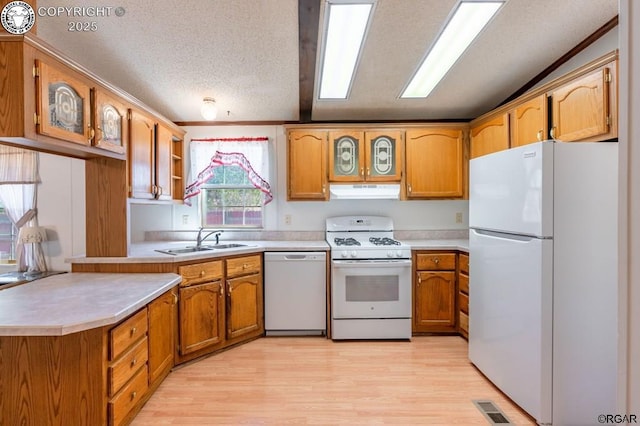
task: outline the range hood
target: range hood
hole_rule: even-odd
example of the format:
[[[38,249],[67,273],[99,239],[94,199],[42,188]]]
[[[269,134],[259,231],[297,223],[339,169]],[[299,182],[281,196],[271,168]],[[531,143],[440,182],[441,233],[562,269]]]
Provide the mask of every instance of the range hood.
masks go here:
[[[400,184],[332,184],[330,187],[330,199],[391,199],[398,200],[400,196]]]

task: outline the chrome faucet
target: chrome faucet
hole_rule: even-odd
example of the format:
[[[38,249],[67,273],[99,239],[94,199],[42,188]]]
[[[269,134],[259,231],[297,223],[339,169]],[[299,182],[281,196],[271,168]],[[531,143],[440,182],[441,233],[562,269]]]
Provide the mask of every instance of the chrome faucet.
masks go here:
[[[202,227],[197,234],[196,247],[199,250],[202,246],[202,242],[212,235],[215,235],[215,245],[219,244],[219,238],[220,234],[224,232],[223,230],[214,230],[209,232],[203,236],[202,235],[203,230],[206,228]]]

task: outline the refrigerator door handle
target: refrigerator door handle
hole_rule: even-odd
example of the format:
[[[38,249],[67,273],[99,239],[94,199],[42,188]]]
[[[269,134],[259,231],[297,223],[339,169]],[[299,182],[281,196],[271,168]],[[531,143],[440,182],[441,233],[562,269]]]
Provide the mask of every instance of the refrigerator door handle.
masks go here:
[[[471,231],[479,235],[496,238],[513,240],[516,241],[528,242],[533,240],[546,239],[553,239],[550,237],[539,237],[527,235],[507,233],[503,232],[499,232],[481,229],[471,229]]]

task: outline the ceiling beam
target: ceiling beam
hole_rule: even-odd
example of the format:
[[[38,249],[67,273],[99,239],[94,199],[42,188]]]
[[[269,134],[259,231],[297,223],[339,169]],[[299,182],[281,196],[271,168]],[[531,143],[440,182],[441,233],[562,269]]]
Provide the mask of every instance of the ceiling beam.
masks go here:
[[[311,122],[311,115],[312,111],[315,80],[316,57],[318,42],[318,34],[321,0],[298,0],[299,45],[299,122],[304,123]]]

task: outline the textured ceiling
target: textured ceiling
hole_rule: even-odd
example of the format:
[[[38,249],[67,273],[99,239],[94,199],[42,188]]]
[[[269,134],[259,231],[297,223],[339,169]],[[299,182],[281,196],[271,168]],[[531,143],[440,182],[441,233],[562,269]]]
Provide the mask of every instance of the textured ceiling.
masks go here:
[[[298,0],[120,0],[106,17],[37,16],[38,36],[108,81],[120,87],[172,120],[180,122],[201,121],[199,109],[203,97],[212,96],[217,100],[220,121],[297,121],[300,115],[298,24]],[[349,100],[313,102],[312,120],[404,120],[472,118],[494,107],[599,28],[618,14],[618,0],[509,0],[490,24],[427,99],[399,99],[399,95],[457,0],[377,0],[374,16]],[[91,6],[82,0],[38,0],[39,7]],[[97,31],[69,31],[70,22],[96,21]],[[114,11],[117,6],[124,8],[125,14],[119,18]]]

